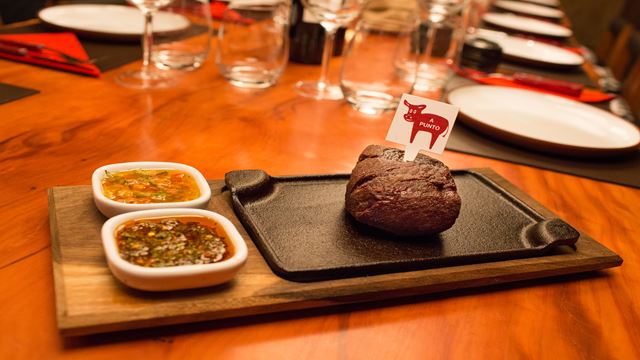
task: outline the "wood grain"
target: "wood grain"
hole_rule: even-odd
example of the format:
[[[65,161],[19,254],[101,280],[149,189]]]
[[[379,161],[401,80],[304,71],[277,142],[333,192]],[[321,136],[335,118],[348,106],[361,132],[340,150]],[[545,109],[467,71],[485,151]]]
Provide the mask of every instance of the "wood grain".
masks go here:
[[[113,80],[119,72],[140,67],[139,62],[106,73],[96,79],[0,60],[0,81],[41,90],[39,94],[0,106],[0,216],[0,321],[0,358],[25,359],[201,358],[250,359],[442,359],[495,358],[640,359],[640,254],[638,250],[640,190],[464,154],[448,152],[439,157],[452,168],[490,167],[541,204],[626,259],[623,266],[602,273],[529,281],[517,286],[498,285],[482,290],[456,292],[451,295],[414,297],[406,301],[387,301],[375,306],[348,306],[332,311],[300,311],[290,315],[267,315],[237,320],[218,320],[199,324],[68,339],[61,338],[57,330],[46,189],[56,186],[89,185],[92,170],[106,163],[142,160],[180,161],[196,167],[209,179],[219,179],[229,170],[261,168],[274,175],[287,175],[350,172],[361,150],[370,143],[383,143],[391,114],[372,118],[358,113],[345,103],[314,101],[297,97],[291,87],[299,79],[316,79],[318,67],[290,64],[276,87],[260,91],[238,90],[223,80],[211,60],[196,72],[185,74],[176,88],[158,91],[136,91],[118,87]]]
[[[105,218],[94,207],[90,186],[57,187],[49,190],[50,216],[58,325],[63,335],[80,335],[137,328],[320,307],[327,307],[460,289],[596,270],[620,265],[623,261],[617,255],[583,234],[579,240],[575,249],[561,248],[547,256],[398,273],[309,283],[298,283],[285,280],[273,274],[234,213],[228,191],[223,191],[224,181],[212,181],[212,199],[208,208],[231,219],[246,240],[249,251],[247,265],[232,282],[220,286],[195,290],[160,293],[141,292],[128,288],[113,278],[106,264],[100,238],[100,230]],[[497,183],[509,193],[518,192],[519,199],[547,218],[557,217],[489,169],[477,171]]]

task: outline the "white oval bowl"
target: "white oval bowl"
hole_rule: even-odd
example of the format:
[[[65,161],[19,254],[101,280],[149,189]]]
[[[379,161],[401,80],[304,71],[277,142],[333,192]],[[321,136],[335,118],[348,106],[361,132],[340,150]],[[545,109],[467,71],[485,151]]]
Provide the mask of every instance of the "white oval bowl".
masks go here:
[[[127,286],[145,291],[164,291],[205,287],[224,283],[231,280],[245,263],[247,259],[248,252],[246,244],[234,225],[225,217],[217,213],[199,209],[157,209],[126,213],[114,217],[106,221],[101,232],[103,246],[109,268],[114,276]],[[208,264],[183,265],[164,267],[146,267],[133,264],[120,257],[115,236],[115,231],[120,225],[133,220],[176,216],[202,216],[210,219],[221,225],[235,251],[232,257],[219,262]]]
[[[196,169],[190,166],[184,164],[168,162],[128,162],[126,163],[121,163],[105,165],[95,170],[92,175],[92,186],[94,201],[99,211],[106,216],[109,217],[129,212],[135,211],[166,208],[193,208],[206,209],[211,196],[211,191],[209,185],[203,175]],[[200,196],[192,200],[180,202],[171,202],[140,204],[130,204],[116,201],[108,198],[103,194],[101,182],[105,175],[105,171],[116,172],[135,169],[147,169],[180,170],[188,173],[195,179],[200,191]]]

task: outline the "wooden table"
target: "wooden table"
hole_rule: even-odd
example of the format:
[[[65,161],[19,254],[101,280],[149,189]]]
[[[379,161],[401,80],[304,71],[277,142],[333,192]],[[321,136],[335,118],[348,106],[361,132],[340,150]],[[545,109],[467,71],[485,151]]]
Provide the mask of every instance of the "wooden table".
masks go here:
[[[100,80],[0,60],[0,81],[39,89],[42,93],[0,106],[0,175],[2,190],[0,204],[0,326],[0,358],[138,358],[363,359],[497,358],[622,359],[640,358],[640,253],[637,249],[640,206],[640,190],[448,151],[439,158],[453,168],[490,167],[564,219],[625,258],[624,266],[599,272],[357,306],[340,309],[305,311],[66,339],[59,335],[56,327],[51,252],[46,190],[52,186],[89,184],[92,171],[102,164],[141,160],[180,161],[196,167],[209,179],[220,179],[229,170],[259,168],[276,175],[350,172],[361,150],[368,144],[382,143],[392,114],[375,117],[361,115],[344,102],[321,102],[297,97],[292,88],[296,80],[317,78],[319,68],[290,64],[277,86],[261,91],[237,89],[222,79],[212,61],[196,72],[185,75],[177,88],[155,91],[122,89],[113,82],[119,72],[136,68],[139,62],[106,73]]]

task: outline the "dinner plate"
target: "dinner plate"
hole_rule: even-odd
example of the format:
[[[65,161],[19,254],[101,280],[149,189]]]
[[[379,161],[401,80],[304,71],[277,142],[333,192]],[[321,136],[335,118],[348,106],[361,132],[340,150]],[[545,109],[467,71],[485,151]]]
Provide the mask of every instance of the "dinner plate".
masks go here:
[[[538,5],[543,5],[551,7],[558,7],[560,4],[558,0],[522,0],[531,3],[540,4]]]
[[[503,28],[539,35],[565,38],[572,35],[572,31],[565,27],[545,21],[530,18],[506,13],[488,13],[483,16],[483,20],[493,25]]]
[[[478,29],[475,36],[486,39],[497,43],[502,48],[504,56],[510,60],[522,63],[544,67],[574,67],[582,65],[584,61],[583,57],[573,52],[560,47],[533,40],[510,36],[504,33],[483,29]]]
[[[73,4],[48,7],[40,11],[38,16],[45,23],[60,28],[76,32],[81,35],[94,37],[139,40],[143,33],[144,18],[141,11],[133,7],[117,5],[89,4]],[[153,33],[166,35],[179,32],[189,27],[190,23],[186,17],[178,14],[160,11],[154,15],[153,24]]]
[[[521,89],[497,86],[474,85],[458,88],[449,93],[448,100],[451,104],[459,107],[462,121],[475,129],[488,135],[511,143],[539,151],[578,156],[599,156],[616,155],[637,151],[640,143],[640,131],[632,124],[606,111],[572,100],[557,96]]]
[[[523,14],[542,17],[555,19],[559,19],[563,17],[564,13],[560,10],[548,7],[525,2],[505,0],[499,0],[494,3],[495,6],[504,10],[507,10]]]

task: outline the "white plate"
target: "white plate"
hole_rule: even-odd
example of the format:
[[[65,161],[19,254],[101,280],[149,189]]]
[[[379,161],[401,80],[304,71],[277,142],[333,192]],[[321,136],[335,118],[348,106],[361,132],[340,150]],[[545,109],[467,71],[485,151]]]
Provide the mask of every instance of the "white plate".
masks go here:
[[[558,7],[560,4],[558,0],[524,0],[524,1],[537,4],[542,5],[553,7]]]
[[[48,7],[40,11],[38,15],[43,22],[58,27],[90,35],[105,37],[133,37],[138,39],[142,36],[144,21],[142,13],[138,8],[116,5],[84,4],[76,4],[74,5],[64,5]],[[168,34],[181,31],[189,27],[190,23],[188,19],[182,15],[161,11],[154,14],[153,25],[153,33]]]
[[[592,156],[613,155],[637,151],[640,143],[640,131],[632,124],[610,113],[592,106],[557,96],[544,94],[527,90],[496,86],[474,85],[454,89],[448,96],[448,102],[460,108],[461,120],[480,131],[503,140],[540,151],[582,156],[588,155]]]
[[[564,13],[560,10],[551,8],[544,6],[528,3],[516,1],[502,0],[498,0],[493,4],[497,7],[506,10],[513,11],[518,13],[542,17],[555,19],[559,19],[563,17]]]
[[[504,28],[540,35],[559,37],[568,37],[572,35],[572,31],[565,27],[548,22],[511,14],[495,13],[488,13],[483,16],[483,20],[491,24]]]
[[[579,66],[584,63],[584,59],[579,55],[573,52],[560,47],[533,40],[510,36],[500,32],[482,29],[477,29],[476,36],[498,43],[502,48],[504,55],[512,60],[532,64],[543,66],[547,65],[554,66],[570,67]]]

